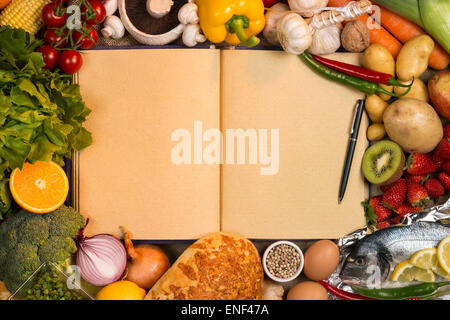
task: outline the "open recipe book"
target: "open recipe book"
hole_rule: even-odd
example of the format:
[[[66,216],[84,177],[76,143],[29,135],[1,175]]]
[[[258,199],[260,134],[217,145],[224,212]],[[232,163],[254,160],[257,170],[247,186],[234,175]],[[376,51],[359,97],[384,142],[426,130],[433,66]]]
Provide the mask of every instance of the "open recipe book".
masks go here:
[[[362,97],[361,93],[329,81],[314,73],[296,56],[279,51],[196,49],[121,49],[87,51],[84,57],[85,63],[78,76],[82,96],[92,111],[85,126],[93,133],[94,144],[74,157],[74,192],[75,206],[90,219],[87,234],[109,233],[118,234],[120,224],[133,231],[135,239],[162,240],[195,239],[215,231],[234,232],[253,239],[296,239],[337,238],[365,225],[361,203],[369,194],[359,167],[367,143],[364,132],[369,121],[364,116],[346,193],[343,202],[338,205],[338,192],[355,104]],[[330,58],[357,64],[358,54],[338,53]]]

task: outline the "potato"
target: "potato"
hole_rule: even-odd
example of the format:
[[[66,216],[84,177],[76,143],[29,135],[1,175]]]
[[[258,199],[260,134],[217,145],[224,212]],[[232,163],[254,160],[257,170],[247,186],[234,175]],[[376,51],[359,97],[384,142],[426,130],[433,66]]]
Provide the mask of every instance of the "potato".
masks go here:
[[[374,94],[367,96],[365,103],[365,108],[367,112],[370,119],[374,122],[382,122],[383,120],[383,115],[385,110],[388,106],[388,103],[375,94]]]
[[[428,82],[429,93],[432,104],[437,112],[442,116],[450,120],[450,70],[447,70],[436,73]]]
[[[428,153],[435,149],[443,137],[443,129],[441,121],[438,115],[431,105],[423,101],[412,98],[405,98],[397,100],[388,107],[385,112],[383,118],[386,131],[391,140],[399,144],[405,152],[412,153]]]
[[[372,44],[364,51],[362,61],[363,66],[368,69],[393,75],[395,75],[395,61],[392,55],[388,49],[381,45],[377,44]],[[381,93],[377,93],[384,101],[390,100],[391,96]],[[381,85],[380,86],[389,92],[393,92],[393,86]]]
[[[427,70],[429,57],[434,48],[434,40],[429,36],[424,34],[413,38],[405,43],[398,55],[396,63],[396,72],[399,79],[405,81],[410,81],[413,77],[417,78]]]
[[[415,98],[423,101],[428,103],[429,101],[429,97],[427,87],[423,81],[418,78],[416,79],[415,79],[410,91],[405,95],[399,98]],[[395,86],[393,91],[397,94],[401,94],[407,91],[408,88]],[[400,83],[404,84],[408,84],[412,81],[399,81]]]
[[[370,125],[367,130],[367,138],[369,141],[373,141],[380,140],[385,137],[386,133],[384,125],[381,123],[375,123],[371,125]]]

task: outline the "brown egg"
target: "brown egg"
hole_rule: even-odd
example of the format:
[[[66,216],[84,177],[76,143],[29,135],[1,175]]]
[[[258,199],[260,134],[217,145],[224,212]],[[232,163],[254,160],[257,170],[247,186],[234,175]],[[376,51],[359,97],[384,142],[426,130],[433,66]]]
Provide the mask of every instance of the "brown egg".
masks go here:
[[[323,286],[316,282],[310,281],[305,281],[297,284],[290,289],[287,295],[287,300],[328,300],[328,295],[326,290]]]
[[[339,263],[339,250],[336,244],[329,240],[320,240],[311,245],[307,250],[304,256],[304,267],[303,271],[306,276],[310,279],[315,281],[328,279],[329,277],[337,267]]]

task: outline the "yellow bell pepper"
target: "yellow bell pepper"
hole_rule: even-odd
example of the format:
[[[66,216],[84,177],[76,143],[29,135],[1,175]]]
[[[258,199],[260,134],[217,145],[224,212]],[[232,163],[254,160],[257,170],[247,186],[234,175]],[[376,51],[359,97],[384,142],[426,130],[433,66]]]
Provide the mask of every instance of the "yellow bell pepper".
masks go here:
[[[224,41],[233,45],[242,44],[250,47],[258,45],[260,41],[256,36],[263,30],[265,24],[264,5],[262,0],[195,0],[198,7],[198,12],[201,28],[206,38],[215,43],[220,43]]]

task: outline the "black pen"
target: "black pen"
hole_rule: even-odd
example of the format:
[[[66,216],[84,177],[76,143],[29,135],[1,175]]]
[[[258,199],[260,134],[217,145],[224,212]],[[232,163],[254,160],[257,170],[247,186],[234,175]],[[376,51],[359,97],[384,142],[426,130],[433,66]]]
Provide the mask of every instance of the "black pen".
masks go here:
[[[358,136],[362,115],[364,110],[365,100],[360,99],[357,103],[354,113],[354,117],[350,134],[344,166],[340,184],[338,202],[340,203],[344,196],[347,185],[352,163],[353,158]]]

